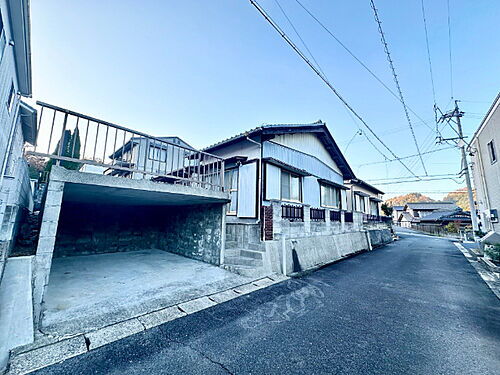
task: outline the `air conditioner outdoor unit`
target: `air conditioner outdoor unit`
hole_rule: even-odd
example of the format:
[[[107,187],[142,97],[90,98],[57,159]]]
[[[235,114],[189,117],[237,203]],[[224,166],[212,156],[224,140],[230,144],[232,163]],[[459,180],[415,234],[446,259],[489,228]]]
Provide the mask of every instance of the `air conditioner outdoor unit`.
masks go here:
[[[490,217],[490,221],[493,223],[497,223],[499,222],[499,218],[497,209],[490,209],[489,211]]]

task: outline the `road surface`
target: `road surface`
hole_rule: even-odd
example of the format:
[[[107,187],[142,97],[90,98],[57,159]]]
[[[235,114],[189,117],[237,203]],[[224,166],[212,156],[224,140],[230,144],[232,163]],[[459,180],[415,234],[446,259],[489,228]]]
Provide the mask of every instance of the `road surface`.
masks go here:
[[[482,374],[500,374],[500,302],[477,274],[457,248],[448,240],[406,233],[397,242],[329,266],[302,278],[284,282],[130,337],[53,366],[40,370],[36,374],[228,374]]]

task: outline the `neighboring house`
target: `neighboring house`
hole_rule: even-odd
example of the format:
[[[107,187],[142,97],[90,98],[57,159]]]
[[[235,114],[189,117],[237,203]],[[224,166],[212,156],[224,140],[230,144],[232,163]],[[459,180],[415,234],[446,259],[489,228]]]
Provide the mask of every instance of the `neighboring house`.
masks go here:
[[[404,207],[404,211],[409,213],[413,218],[419,220],[429,215],[435,211],[440,210],[457,210],[459,207],[453,202],[417,202],[415,203],[407,203]]]
[[[449,223],[453,223],[460,227],[464,227],[471,224],[471,219],[470,212],[464,211],[460,208],[452,210],[437,210],[432,213],[427,215],[419,220],[419,224],[424,225],[440,226],[443,227],[449,224]]]
[[[255,222],[260,218],[262,207],[269,206],[272,201],[279,201],[288,205],[301,207],[305,205],[315,208],[326,208],[346,211],[349,207],[347,196],[348,187],[344,185],[344,180],[356,179],[354,174],[324,123],[318,122],[309,124],[264,125],[220,142],[203,150],[225,159],[225,187],[231,194],[231,202],[227,209],[228,222],[240,221]]]
[[[263,125],[208,147],[204,151],[224,158],[225,167],[224,184],[231,197],[231,202],[227,205],[224,267],[241,274],[252,276],[272,271],[286,273],[295,272],[331,262],[347,255],[391,240],[387,227],[380,229],[378,221],[383,220],[378,216],[381,191],[357,179],[329,131],[325,123],[319,121],[315,123]]]
[[[481,222],[481,231],[488,232],[494,231],[500,236],[500,137],[500,93],[499,93],[471,140],[468,150],[472,156],[472,167],[474,183],[476,190],[478,210]]]
[[[402,226],[400,227],[411,228],[413,222],[416,222],[412,215],[408,212],[404,211],[399,215],[398,220],[398,225]]]
[[[393,223],[398,223],[399,218],[401,214],[404,210],[404,206],[393,206],[392,209],[393,207],[392,217]]]
[[[348,197],[348,209],[354,211],[363,213],[368,215],[379,216],[381,215],[381,204],[383,201],[382,197],[384,193],[378,189],[362,180],[357,179],[345,180],[345,185],[349,188]]]
[[[115,165],[134,170],[143,171],[148,171],[155,175],[160,174],[186,174],[188,166],[193,165],[189,158],[196,150],[177,136],[169,136],[167,137],[157,137],[158,142],[142,137],[133,137],[109,156]],[[104,170],[104,174],[113,175],[118,175],[135,178],[142,178],[146,175],[142,172],[133,172],[111,168]]]
[[[32,93],[31,78],[29,0],[0,0],[0,169],[0,279],[2,274],[4,262],[14,244],[16,232],[23,208],[29,208],[32,203],[30,183],[27,164],[23,157],[23,149],[25,142],[34,143],[36,136],[36,111],[20,100],[21,96],[30,97]]]

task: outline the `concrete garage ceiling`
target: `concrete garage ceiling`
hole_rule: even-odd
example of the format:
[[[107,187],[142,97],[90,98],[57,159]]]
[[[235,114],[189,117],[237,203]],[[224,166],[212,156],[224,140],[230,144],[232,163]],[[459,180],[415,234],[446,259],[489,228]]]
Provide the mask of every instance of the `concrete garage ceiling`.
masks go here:
[[[165,192],[123,188],[119,187],[103,186],[85,184],[69,183],[65,183],[63,201],[99,204],[137,206],[172,206],[191,205],[215,203],[221,203],[221,200],[213,197]]]

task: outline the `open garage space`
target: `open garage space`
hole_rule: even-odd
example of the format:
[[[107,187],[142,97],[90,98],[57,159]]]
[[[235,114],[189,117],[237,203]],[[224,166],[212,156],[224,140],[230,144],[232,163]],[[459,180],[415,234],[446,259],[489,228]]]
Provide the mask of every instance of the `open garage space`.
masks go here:
[[[225,221],[225,205],[228,200],[227,193],[203,189],[199,187],[156,182],[146,179],[130,179],[78,172],[53,167],[46,199],[36,257],[34,307],[39,326],[47,333],[68,334],[99,327],[226,288],[244,283],[245,279],[219,268],[224,243]]]
[[[232,273],[222,268],[157,249],[150,249],[115,253],[57,258],[53,260],[49,283],[45,298],[45,307],[41,324],[43,333],[58,335],[78,333],[101,327],[152,311],[246,283],[249,279]]]

